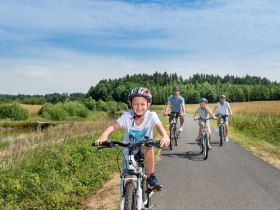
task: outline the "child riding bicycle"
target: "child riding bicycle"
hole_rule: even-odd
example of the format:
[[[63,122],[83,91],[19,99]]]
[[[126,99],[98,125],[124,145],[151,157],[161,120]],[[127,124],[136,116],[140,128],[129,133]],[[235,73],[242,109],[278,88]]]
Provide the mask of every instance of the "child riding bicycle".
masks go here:
[[[232,115],[232,111],[230,105],[226,100],[226,96],[224,95],[220,95],[219,98],[219,102],[217,102],[215,107],[213,111],[215,114],[217,109],[218,111],[216,115],[218,118],[217,122],[217,126],[218,128],[221,120],[221,118],[223,118],[225,126],[225,136],[224,141],[228,141],[228,115]]]
[[[124,128],[126,132],[123,139],[123,143],[129,143],[129,138],[134,135],[134,141],[138,142],[144,140],[145,137],[153,138],[153,130],[155,126],[159,132],[161,136],[160,143],[160,147],[168,146],[170,141],[166,131],[156,113],[149,111],[151,104],[152,100],[152,96],[150,92],[147,88],[139,87],[132,90],[128,96],[131,108],[131,111],[125,112],[111,125],[109,126],[95,142],[96,146],[101,144],[108,139],[109,135],[118,129]],[[147,178],[148,185],[150,189],[159,190],[163,187],[162,186],[155,176],[154,171],[154,152],[153,147],[150,147],[142,145],[141,149],[135,154],[138,156],[144,155],[144,160],[146,167],[148,179]],[[124,154],[127,159],[128,154],[127,150],[124,150]],[[124,171],[127,171],[127,166],[128,165],[124,164]]]
[[[194,120],[199,119],[201,120],[198,121],[199,127],[199,133],[197,139],[196,137],[196,141],[199,141],[200,136],[201,136],[205,121],[201,119],[205,119],[209,118],[209,116],[210,114],[212,118],[216,119],[216,118],[210,109],[210,108],[207,107],[208,101],[206,98],[201,98],[199,102],[200,106],[196,111],[194,115]],[[207,120],[206,123],[207,130],[209,137],[209,148],[211,148],[210,142],[211,138],[211,130],[209,120]],[[200,117],[197,117],[198,116]]]

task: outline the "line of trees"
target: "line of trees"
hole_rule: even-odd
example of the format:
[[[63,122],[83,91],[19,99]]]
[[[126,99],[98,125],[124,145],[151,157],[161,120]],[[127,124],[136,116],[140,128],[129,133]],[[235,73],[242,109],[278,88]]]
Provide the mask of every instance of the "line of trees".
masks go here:
[[[20,94],[16,95],[0,94],[0,103],[7,103],[16,101],[16,102],[24,104],[33,104],[42,105],[46,103],[50,103],[55,104],[60,102],[73,101],[81,101],[83,102],[86,98],[86,94],[82,93],[70,93],[72,94],[65,93],[59,94],[61,93],[51,93],[53,94],[39,95],[26,95]]]
[[[50,103],[55,104],[61,102],[63,103],[67,101],[79,101],[84,102],[90,97],[96,101],[101,100],[105,102],[113,101],[127,103],[127,95],[131,89],[139,86],[143,86],[149,88],[153,95],[153,104],[166,104],[167,98],[171,95],[173,86],[179,86],[181,90],[181,94],[185,99],[187,103],[197,103],[201,97],[205,97],[211,102],[216,102],[219,95],[222,94],[226,95],[228,100],[232,102],[257,101],[268,100],[280,100],[280,84],[277,82],[272,82],[265,78],[253,76],[238,77],[229,75],[222,77],[218,75],[200,74],[195,74],[187,79],[185,79],[175,73],[172,74],[155,72],[153,75],[144,74],[126,75],[127,76],[117,79],[102,80],[96,85],[90,87],[88,93],[63,93],[61,94],[57,93],[42,95],[0,95],[0,102],[11,102],[16,101],[25,104],[41,104]]]
[[[117,101],[127,102],[127,95],[132,88],[140,86],[148,87],[151,91],[153,95],[153,104],[166,104],[167,98],[171,95],[173,86],[180,86],[181,94],[185,99],[187,103],[197,103],[201,97],[205,97],[211,102],[216,102],[220,94],[226,95],[229,101],[236,102],[271,100],[280,100],[280,84],[276,82],[272,82],[267,79],[254,76],[237,77],[228,75],[222,77],[218,75],[196,74],[188,79],[184,79],[175,73],[174,74],[160,73],[157,72],[152,75],[144,74],[139,74],[130,76],[128,75],[122,78],[111,80],[101,80],[96,86],[92,86],[88,91],[87,96],[91,96],[93,99],[98,100],[108,101],[112,100]]]

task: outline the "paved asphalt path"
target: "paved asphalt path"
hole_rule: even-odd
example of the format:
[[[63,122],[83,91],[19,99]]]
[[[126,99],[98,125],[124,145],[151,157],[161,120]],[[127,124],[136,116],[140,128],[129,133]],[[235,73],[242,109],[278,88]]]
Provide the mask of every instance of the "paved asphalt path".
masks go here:
[[[211,209],[216,210],[229,210],[234,209],[243,210],[255,210],[259,209],[268,210],[280,209],[280,170],[268,164],[242,148],[236,144],[230,141],[221,147],[219,147],[218,140],[218,135],[212,127],[212,149],[209,153],[208,159],[204,160],[198,153],[199,148],[194,139],[197,136],[198,128],[197,122],[193,122],[193,116],[187,115],[181,136],[178,145],[175,149],[161,152],[160,160],[156,166],[156,174],[163,186],[162,191],[154,194],[151,201],[157,206],[152,209],[159,210],[186,210],[190,209],[195,210],[207,210]]]

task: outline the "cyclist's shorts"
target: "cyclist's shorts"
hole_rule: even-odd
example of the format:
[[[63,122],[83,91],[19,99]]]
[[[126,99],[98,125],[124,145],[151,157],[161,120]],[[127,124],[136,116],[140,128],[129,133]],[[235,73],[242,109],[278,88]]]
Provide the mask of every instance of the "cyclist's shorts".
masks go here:
[[[181,114],[178,112],[171,112],[171,114],[169,117],[169,122],[170,122],[174,119],[174,115],[171,115],[177,113],[175,114]]]
[[[217,116],[223,119],[225,124],[228,124],[228,115],[219,115]]]
[[[198,125],[201,123],[203,123],[204,125],[205,121],[200,119],[199,121],[198,119]],[[206,125],[210,125],[209,120],[206,120]]]
[[[124,149],[123,153],[125,158],[124,157],[123,164],[123,174],[126,174],[128,172],[128,168],[129,160],[128,151],[125,151]],[[144,154],[141,149],[141,148],[135,153],[134,157],[136,161],[139,159],[144,158]]]

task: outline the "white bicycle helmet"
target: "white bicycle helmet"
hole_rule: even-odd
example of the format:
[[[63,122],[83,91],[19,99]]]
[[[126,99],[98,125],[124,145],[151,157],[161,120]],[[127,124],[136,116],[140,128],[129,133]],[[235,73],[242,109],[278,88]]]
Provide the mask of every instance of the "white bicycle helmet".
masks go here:
[[[208,104],[208,100],[205,98],[201,98],[199,102],[206,102],[204,103]]]
[[[219,99],[226,99],[226,96],[225,95],[221,95],[220,94]]]

